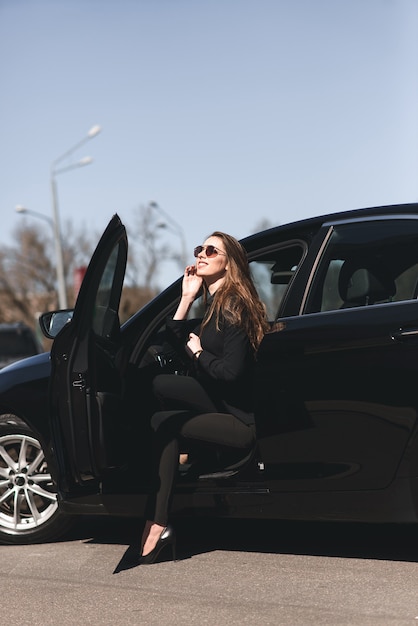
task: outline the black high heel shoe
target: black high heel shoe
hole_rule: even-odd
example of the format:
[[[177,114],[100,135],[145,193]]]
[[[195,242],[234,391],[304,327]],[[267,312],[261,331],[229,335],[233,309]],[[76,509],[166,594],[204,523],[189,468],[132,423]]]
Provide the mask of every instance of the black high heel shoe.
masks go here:
[[[141,555],[139,558],[139,564],[151,564],[155,563],[158,557],[164,548],[171,546],[172,556],[172,560],[175,561],[176,559],[176,539],[174,529],[170,526],[166,526],[168,527],[164,528],[153,550],[146,555]]]

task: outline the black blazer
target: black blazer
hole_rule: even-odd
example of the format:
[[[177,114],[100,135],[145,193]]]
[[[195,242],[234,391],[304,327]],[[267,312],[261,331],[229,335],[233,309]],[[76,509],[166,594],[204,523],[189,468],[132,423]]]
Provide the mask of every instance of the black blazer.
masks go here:
[[[214,315],[201,332],[201,320],[167,320],[167,328],[178,348],[184,351],[190,331],[199,334],[203,351],[197,360],[193,358],[194,376],[206,390],[220,412],[225,412],[233,414],[246,424],[254,424],[253,405],[253,377],[255,361],[254,351],[247,335],[242,328],[230,324],[221,317],[218,331]]]

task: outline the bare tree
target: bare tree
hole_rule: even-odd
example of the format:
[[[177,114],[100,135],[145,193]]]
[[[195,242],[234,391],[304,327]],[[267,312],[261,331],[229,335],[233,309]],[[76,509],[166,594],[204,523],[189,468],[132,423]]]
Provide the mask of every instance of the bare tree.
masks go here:
[[[39,227],[28,227],[24,224],[20,224],[15,230],[14,235],[17,245],[4,248],[0,257],[0,289],[2,305],[0,309],[0,320],[5,321],[21,320],[32,325],[35,313],[34,307],[38,304],[40,298],[47,306],[55,296],[54,277],[54,268],[51,262],[52,255],[48,249],[48,239]],[[36,294],[36,302],[33,301]]]
[[[277,224],[272,224],[270,220],[267,218],[261,218],[255,225],[252,231],[254,233],[260,232],[261,231],[266,230],[274,226],[279,225]]]
[[[64,262],[64,269],[67,284],[71,283],[73,275],[74,269],[81,266],[87,266],[102,233],[97,231],[87,234],[85,230],[75,229],[72,220],[66,220],[63,229],[63,245],[62,243]]]
[[[175,253],[166,243],[161,241],[164,232],[161,226],[161,219],[151,203],[147,205],[140,205],[135,213],[133,226],[130,230],[130,268],[127,278],[133,284],[138,285],[138,278],[142,286],[151,293],[157,289],[156,282],[163,261],[169,258],[175,258]]]
[[[36,313],[58,308],[55,254],[51,233],[36,222],[22,220],[13,232],[14,244],[0,250],[0,322],[17,321],[24,321],[33,327],[36,323]],[[178,254],[167,245],[164,228],[161,228],[161,219],[152,204],[138,206],[135,212],[132,227],[128,227],[130,250],[125,283],[120,310],[121,321],[125,320],[154,296],[159,288],[156,283],[162,263],[168,259],[179,262]],[[74,304],[76,294],[72,288],[74,269],[87,266],[101,233],[92,233],[87,235],[85,231],[75,228],[69,219],[63,226],[63,245],[64,267],[70,307]],[[261,220],[255,230],[261,230],[270,226],[268,220]]]
[[[22,220],[13,232],[14,244],[0,250],[0,322],[23,321],[33,327],[36,325],[37,313],[58,308],[55,250],[51,233],[36,222]],[[160,260],[168,254],[166,246],[159,248],[157,244],[159,232],[152,219],[152,213],[145,207],[140,210],[134,235],[130,238],[133,243],[126,284],[123,292],[120,313],[123,322],[155,295],[156,290],[152,285],[158,270]],[[87,266],[100,237],[100,233],[87,234],[79,229],[75,229],[72,223],[69,219],[64,224],[62,230],[64,269],[69,306],[73,306],[77,295],[72,288],[74,284],[74,270]],[[135,258],[140,259],[140,263],[136,267]]]
[[[36,312],[57,308],[56,273],[55,254],[51,234],[36,223],[30,224],[23,220],[14,230],[13,235],[16,244],[3,249],[0,255],[0,321],[24,321],[33,327]],[[68,285],[74,268],[81,264],[87,264],[94,246],[82,232],[74,232],[71,224],[67,223],[63,232],[63,243],[65,272]],[[69,290],[70,302],[74,300],[73,293]]]

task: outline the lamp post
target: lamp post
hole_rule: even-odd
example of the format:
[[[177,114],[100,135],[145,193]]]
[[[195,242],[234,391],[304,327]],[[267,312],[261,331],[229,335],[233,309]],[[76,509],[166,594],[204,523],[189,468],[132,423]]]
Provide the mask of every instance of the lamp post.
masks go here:
[[[58,294],[59,309],[65,309],[68,307],[65,280],[63,256],[59,215],[58,202],[57,184],[55,179],[57,175],[73,169],[87,165],[91,163],[93,159],[90,157],[84,157],[76,162],[57,169],[57,164],[69,157],[79,148],[85,143],[97,135],[101,130],[101,126],[95,125],[90,129],[85,137],[64,153],[52,162],[50,176],[52,200],[53,222],[54,239],[55,247],[57,270]]]
[[[149,206],[157,211],[164,217],[165,221],[158,224],[159,227],[171,229],[173,232],[179,236],[181,243],[181,251],[180,260],[183,270],[187,263],[186,244],[183,230],[179,224],[163,209],[155,202],[153,201],[149,203]]]
[[[82,158],[75,162],[72,162],[62,167],[57,168],[57,164],[68,158],[79,148],[85,143],[97,135],[101,130],[101,126],[95,125],[90,129],[85,137],[59,157],[52,162],[50,173],[50,179],[52,199],[52,218],[38,212],[30,210],[21,205],[17,205],[15,210],[21,214],[26,213],[45,220],[49,222],[53,230],[56,260],[56,267],[58,294],[58,304],[60,309],[68,309],[64,268],[61,233],[59,217],[57,185],[55,178],[58,175],[67,171],[90,164],[94,160],[88,156]]]
[[[56,224],[55,220],[42,213],[31,210],[21,205],[17,205],[15,208],[16,212],[23,214],[28,214],[48,222],[52,228],[54,240],[56,257],[56,269],[58,289],[58,301],[60,309],[66,309],[68,305],[67,304],[66,290],[63,267],[63,259],[60,232]]]
[[[21,214],[28,214],[46,221],[50,224],[51,228],[53,228],[53,219],[48,216],[42,213],[35,211],[33,211],[27,208],[22,205],[16,205],[15,210],[17,212]]]

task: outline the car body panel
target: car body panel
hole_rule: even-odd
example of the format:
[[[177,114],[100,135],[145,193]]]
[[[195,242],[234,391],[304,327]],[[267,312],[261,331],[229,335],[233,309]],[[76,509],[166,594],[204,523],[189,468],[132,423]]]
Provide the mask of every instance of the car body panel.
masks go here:
[[[49,381],[51,369],[49,353],[43,353],[12,363],[1,370],[0,381],[0,415],[14,414],[18,416],[33,429],[43,441],[48,441],[49,435],[48,396]]]
[[[417,318],[418,302],[384,306],[378,309],[355,309],[283,319],[284,329],[266,336],[258,354],[260,405],[257,423],[260,431],[259,444],[263,461],[275,471],[280,489],[380,489],[386,487],[393,479],[411,435],[416,429],[418,404],[413,378],[414,364],[418,355],[411,345],[393,340],[393,332]]]

